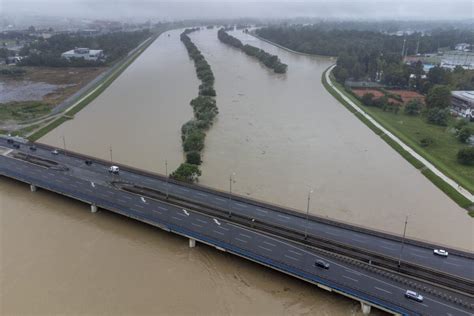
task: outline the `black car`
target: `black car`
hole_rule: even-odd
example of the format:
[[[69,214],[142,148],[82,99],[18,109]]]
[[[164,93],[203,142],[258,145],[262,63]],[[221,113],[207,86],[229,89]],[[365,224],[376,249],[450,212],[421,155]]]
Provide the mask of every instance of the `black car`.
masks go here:
[[[85,164],[89,166],[92,165],[92,160],[85,160]]]
[[[34,146],[30,146],[29,150],[30,149],[32,151],[36,151],[37,148]]]
[[[17,149],[20,148],[20,145],[16,143],[15,142],[12,146]]]
[[[325,269],[329,269],[330,264],[322,260],[316,260],[315,262],[315,266],[321,268]]]

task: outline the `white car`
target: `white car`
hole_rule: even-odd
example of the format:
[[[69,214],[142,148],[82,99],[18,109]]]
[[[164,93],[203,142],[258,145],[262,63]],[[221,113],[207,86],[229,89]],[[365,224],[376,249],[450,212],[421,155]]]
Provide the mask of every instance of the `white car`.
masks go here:
[[[405,294],[405,296],[406,298],[414,300],[418,302],[423,302],[423,296],[414,291],[408,290],[407,290]]]
[[[108,170],[110,173],[115,174],[119,174],[119,167],[117,166],[113,166],[115,165],[111,166]]]
[[[448,252],[442,249],[434,249],[433,252],[435,255],[446,257],[448,256]]]

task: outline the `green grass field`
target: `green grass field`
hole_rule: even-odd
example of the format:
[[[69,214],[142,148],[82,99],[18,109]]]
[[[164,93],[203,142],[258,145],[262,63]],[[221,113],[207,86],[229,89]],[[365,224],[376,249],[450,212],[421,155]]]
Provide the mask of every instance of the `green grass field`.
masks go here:
[[[0,104],[0,121],[6,121],[10,120],[21,121],[29,120],[43,116],[47,114],[52,110],[53,106],[49,104],[39,101],[23,101],[19,102],[12,102]]]
[[[423,116],[410,116],[403,114],[401,110],[398,114],[384,111],[378,108],[364,106],[356,98],[345,91],[343,87],[339,84],[331,77],[333,84],[356,104],[363,109],[383,126],[434,165],[445,174],[460,184],[472,193],[474,192],[474,166],[468,166],[462,165],[457,162],[456,156],[459,149],[467,145],[460,143],[456,138],[453,132],[454,118],[450,120],[449,126],[445,127],[428,124]],[[422,173],[461,206],[465,208],[472,207],[472,203],[469,201],[434,174],[428,170],[424,169]],[[381,135],[382,138],[414,166],[418,169],[423,169],[423,164],[417,160],[397,144],[388,137]],[[326,82],[324,72],[323,77],[323,83],[327,90],[352,112],[354,111]],[[378,135],[380,135],[380,130],[360,115],[355,115]],[[422,139],[428,137],[432,139],[433,143],[427,147],[423,147],[419,144]],[[470,123],[473,128],[474,130],[474,124]]]

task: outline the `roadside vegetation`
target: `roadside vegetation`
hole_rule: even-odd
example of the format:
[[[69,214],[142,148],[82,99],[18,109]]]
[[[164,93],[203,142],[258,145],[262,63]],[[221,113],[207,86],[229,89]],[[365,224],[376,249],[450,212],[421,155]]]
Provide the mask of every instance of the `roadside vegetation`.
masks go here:
[[[197,181],[201,173],[198,166],[202,163],[201,153],[204,148],[205,137],[207,130],[211,127],[218,112],[215,98],[216,94],[214,87],[214,76],[211,68],[200,51],[191,40],[188,34],[200,29],[186,29],[180,37],[187,50],[190,57],[194,62],[196,73],[201,82],[199,89],[199,95],[189,102],[193,109],[194,118],[183,125],[181,129],[182,146],[187,160],[183,163],[169,176],[175,179],[182,181],[193,182]]]
[[[222,27],[218,32],[218,37],[220,41],[224,43],[240,49],[248,55],[256,58],[260,61],[267,67],[271,69],[276,73],[286,73],[287,69],[287,65],[281,62],[278,56],[270,54],[261,49],[248,44],[244,45],[240,40],[228,34]]]
[[[126,56],[132,49],[136,47],[147,38],[153,34],[148,30],[141,31],[127,32],[113,32],[96,36],[86,36],[71,34],[59,34],[55,35],[50,38],[31,42],[24,46],[20,52],[20,56],[28,56],[20,62],[19,66],[38,66],[61,67],[85,67],[109,65]],[[102,49],[107,58],[103,61],[89,61],[81,58],[68,60],[64,58],[61,58],[61,54],[66,51],[76,48],[77,47],[86,47],[92,49]]]
[[[49,104],[39,101],[24,101],[20,102],[10,102],[1,104],[0,109],[0,121],[6,121],[10,120],[21,121],[33,119],[40,117],[49,113],[53,106]]]

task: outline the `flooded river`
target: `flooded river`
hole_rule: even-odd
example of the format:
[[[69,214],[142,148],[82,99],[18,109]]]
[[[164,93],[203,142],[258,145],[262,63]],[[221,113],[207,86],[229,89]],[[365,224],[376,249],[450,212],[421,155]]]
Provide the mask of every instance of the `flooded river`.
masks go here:
[[[234,34],[279,56],[290,68],[286,75],[274,75],[255,60],[217,40],[215,29],[194,33],[190,35],[210,63],[216,77],[217,101],[220,113],[206,140],[202,184],[227,191],[229,174],[236,172],[233,192],[304,210],[309,188],[313,188],[310,212],[395,233],[402,232],[405,215],[410,214],[407,235],[465,249],[474,249],[472,238],[473,226],[465,213],[340,105],[325,91],[320,82],[321,74],[333,61],[328,59],[303,56],[290,53],[238,32]],[[359,315],[358,304],[283,275],[203,246],[189,250],[186,240],[106,212],[90,214],[87,206],[45,192],[29,193],[27,186],[0,178],[1,270],[0,304],[3,314],[15,313],[160,314],[272,314]],[[171,172],[183,161],[180,139],[180,126],[193,116],[189,102],[197,93],[198,82],[193,67],[179,38],[179,31],[171,31],[161,36],[101,95],[75,117],[39,141],[62,147],[63,134],[69,149],[107,159],[112,146],[113,160],[165,174],[165,160]]]

